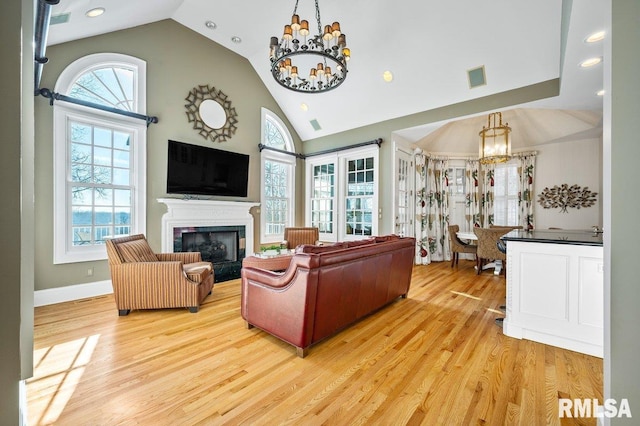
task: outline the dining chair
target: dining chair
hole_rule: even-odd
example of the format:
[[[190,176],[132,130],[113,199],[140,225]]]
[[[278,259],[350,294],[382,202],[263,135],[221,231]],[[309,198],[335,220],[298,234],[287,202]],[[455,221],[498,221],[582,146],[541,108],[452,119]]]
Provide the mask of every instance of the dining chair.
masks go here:
[[[458,263],[459,257],[459,253],[471,253],[475,256],[477,252],[477,246],[474,244],[469,244],[464,242],[457,237],[457,233],[459,232],[459,225],[449,225],[448,227],[450,243],[451,255],[451,267]]]
[[[506,274],[506,252],[502,252],[498,247],[498,242],[499,238],[512,230],[512,227],[494,227],[492,228],[474,228],[474,232],[478,238],[476,261],[478,275],[482,272],[482,268],[486,262],[493,260],[501,260]]]

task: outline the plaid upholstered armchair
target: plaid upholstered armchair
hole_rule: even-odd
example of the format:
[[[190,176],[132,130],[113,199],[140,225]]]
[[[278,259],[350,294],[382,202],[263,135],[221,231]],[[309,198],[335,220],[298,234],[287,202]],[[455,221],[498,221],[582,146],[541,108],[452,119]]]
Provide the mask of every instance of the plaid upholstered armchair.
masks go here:
[[[144,235],[139,234],[106,240],[106,245],[116,305],[120,316],[128,315],[131,309],[152,309],[186,307],[193,313],[197,312],[201,303],[213,288],[214,278],[212,263],[203,261],[199,252],[168,253],[156,254],[152,251]]]

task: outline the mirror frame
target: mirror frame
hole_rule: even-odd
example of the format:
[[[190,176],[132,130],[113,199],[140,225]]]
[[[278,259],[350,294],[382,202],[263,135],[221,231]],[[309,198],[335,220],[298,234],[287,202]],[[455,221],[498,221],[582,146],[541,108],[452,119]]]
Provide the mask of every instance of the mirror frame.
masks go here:
[[[234,107],[231,106],[231,102],[223,92],[210,85],[199,85],[191,90],[185,99],[188,103],[185,105],[188,122],[193,123],[193,127],[204,139],[209,139],[213,142],[224,142],[231,138],[235,133],[237,129],[238,115]],[[217,129],[212,128],[205,123],[200,114],[200,106],[204,100],[212,100],[220,104],[224,111],[226,116],[225,124],[221,128]]]

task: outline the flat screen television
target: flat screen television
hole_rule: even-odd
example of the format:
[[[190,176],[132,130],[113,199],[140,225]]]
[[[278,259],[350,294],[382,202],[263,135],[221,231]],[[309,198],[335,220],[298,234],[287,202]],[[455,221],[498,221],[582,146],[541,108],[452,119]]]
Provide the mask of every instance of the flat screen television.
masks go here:
[[[246,197],[248,180],[249,164],[249,155],[237,153],[201,146],[170,140],[168,142],[167,194],[185,194],[215,196]]]

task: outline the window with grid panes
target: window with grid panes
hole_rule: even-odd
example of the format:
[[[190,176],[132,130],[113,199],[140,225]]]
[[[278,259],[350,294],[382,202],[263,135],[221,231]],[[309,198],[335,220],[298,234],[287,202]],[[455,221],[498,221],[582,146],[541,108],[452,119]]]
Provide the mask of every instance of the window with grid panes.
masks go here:
[[[518,226],[518,196],[519,178],[517,168],[517,164],[503,163],[495,166],[494,181],[494,225],[514,226]]]
[[[368,236],[372,235],[373,216],[374,178],[374,157],[364,157],[366,158],[355,159],[347,161],[347,188],[345,200],[345,215],[346,221],[344,230],[346,235],[364,236]]]
[[[146,122],[121,115],[62,102],[54,103],[54,245],[54,264],[103,259],[107,258],[104,243],[106,237],[146,232]],[[137,58],[118,54],[96,54],[81,58],[68,66],[61,74],[56,85],[57,91],[72,97],[121,110],[146,114],[145,86],[146,64]]]
[[[330,234],[334,232],[334,214],[335,192],[336,176],[335,163],[327,163],[329,164],[313,165],[312,180],[311,215],[311,226],[318,227],[320,233],[328,233]]]
[[[465,195],[465,167],[453,167],[448,170],[449,183],[449,187],[448,185],[450,195]]]
[[[268,243],[281,242],[284,237],[284,227],[293,226],[294,218],[294,198],[295,156],[267,149],[263,149],[261,153],[262,170],[261,189],[261,243]],[[269,110],[262,108],[262,134],[261,143],[266,146],[293,153],[295,150],[291,136],[283,122]]]
[[[68,187],[71,203],[71,245],[76,246],[104,243],[104,237],[131,234],[131,194],[134,189],[131,177],[131,146],[132,134],[117,128],[111,128],[78,121],[69,121],[69,127],[71,154],[69,168],[71,172]]]
[[[378,146],[366,146],[309,157],[305,160],[306,164],[306,192],[308,201],[306,205],[306,223],[310,226],[318,226],[321,241],[342,241],[363,239],[376,234],[378,230]]]

